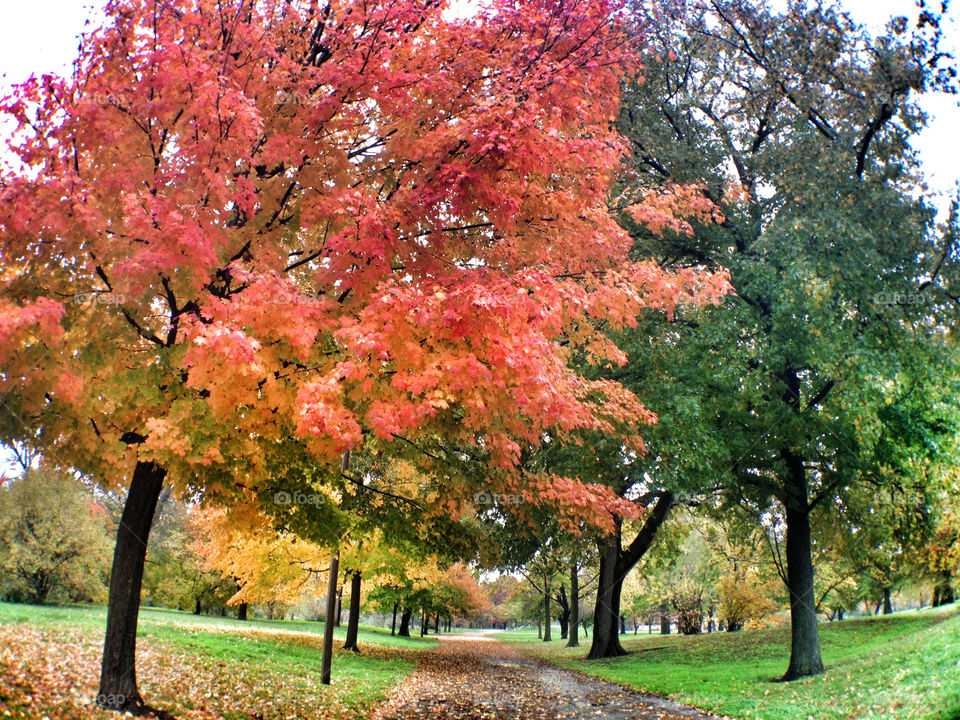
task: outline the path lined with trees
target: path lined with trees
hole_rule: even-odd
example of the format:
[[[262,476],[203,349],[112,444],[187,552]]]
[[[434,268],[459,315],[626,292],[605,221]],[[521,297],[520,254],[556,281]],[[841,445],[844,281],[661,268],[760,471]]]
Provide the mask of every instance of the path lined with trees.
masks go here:
[[[441,638],[439,647],[425,655],[417,671],[403,683],[398,693],[389,704],[375,712],[374,720],[474,720],[479,718],[502,720],[521,718],[532,720],[575,720],[598,717],[608,720],[704,720],[715,717],[664,699],[639,694],[610,683],[547,664],[495,639],[495,634],[461,634]]]
[[[951,603],[960,560],[960,365],[955,333],[960,292],[960,199],[940,218],[910,143],[925,122],[916,98],[957,89],[938,11],[924,5],[872,37],[830,0],[776,6],[759,1],[497,0],[463,18],[433,0],[110,0],[103,24],[82,37],[72,74],[36,76],[15,87],[0,109],[14,129],[0,183],[0,438],[24,473],[0,487],[0,600],[108,602],[97,704],[137,715],[151,711],[136,674],[141,602],[250,617],[325,619],[321,684],[331,683],[334,630],[344,620],[346,650],[362,656],[361,613],[389,616],[390,637],[435,633],[498,605],[552,641],[554,617],[566,646],[587,645],[591,662],[622,657],[628,617],[690,634],[789,623],[791,655],[778,676],[786,682],[824,673],[819,624],[865,602],[888,614],[925,593],[935,605]],[[481,700],[483,668],[558,697],[556,712],[579,712],[571,678],[529,663],[488,662],[480,640],[448,643],[423,671],[436,681],[459,662]],[[521,586],[492,588],[486,570],[513,577]],[[508,705],[525,711],[537,691],[523,689]],[[53,514],[50,497],[73,495]]]

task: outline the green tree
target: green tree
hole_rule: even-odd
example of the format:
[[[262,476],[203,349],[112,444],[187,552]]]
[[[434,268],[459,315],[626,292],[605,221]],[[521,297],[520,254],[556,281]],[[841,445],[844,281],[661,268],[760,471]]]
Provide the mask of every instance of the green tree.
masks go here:
[[[148,549],[144,574],[143,589],[144,598],[152,604],[191,610],[197,615],[203,611],[224,610],[228,601],[238,588],[235,581],[205,567],[205,559],[198,554],[195,545],[200,538],[200,530],[187,505],[179,502],[168,493],[161,497],[152,532],[152,540]]]
[[[645,398],[662,422],[646,437],[654,452],[640,463],[649,477],[680,487],[707,469],[720,481],[727,504],[743,504],[782,530],[785,547],[784,578],[790,593],[792,649],[785,680],[821,672],[812,554],[811,513],[842,508],[844,497],[877,480],[875,446],[881,411],[895,400],[897,387],[944,352],[939,339],[949,288],[951,233],[935,233],[933,208],[919,194],[919,172],[908,141],[924,122],[911,97],[943,81],[934,58],[938,32],[935,16],[926,12],[916,32],[908,37],[906,20],[893,22],[887,35],[874,40],[836,7],[826,2],[792,3],[781,13],[765,3],[717,0],[689,10],[636,3],[635,9],[656,19],[651,44],[661,61],[649,63],[644,82],[633,87],[623,109],[622,125],[635,151],[618,201],[654,196],[678,184],[702,183],[701,194],[722,209],[723,220],[709,225],[676,223],[660,237],[635,225],[636,253],[670,266],[728,267],[735,292],[722,307],[680,311],[668,321],[653,317],[624,343],[631,356],[627,384]]]
[[[105,600],[112,524],[105,509],[95,501],[94,494],[88,486],[70,475],[45,468],[25,470],[23,477],[7,481],[0,489],[0,594],[4,599],[37,604],[86,601]]]

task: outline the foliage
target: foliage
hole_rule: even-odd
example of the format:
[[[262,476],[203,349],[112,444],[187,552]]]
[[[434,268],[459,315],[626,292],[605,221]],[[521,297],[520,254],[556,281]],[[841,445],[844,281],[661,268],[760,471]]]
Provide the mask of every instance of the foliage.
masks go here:
[[[761,581],[756,570],[743,570],[736,573],[723,576],[719,581],[718,586],[719,605],[718,616],[727,630],[741,629],[750,621],[758,621],[778,610],[778,604],[770,598],[773,589],[769,580],[765,583]]]
[[[88,485],[66,474],[43,467],[26,470],[22,477],[4,482],[0,489],[0,597],[9,600],[34,603],[102,602],[106,595],[109,553],[113,524],[103,506],[98,503]]]
[[[237,590],[235,581],[205,567],[205,559],[198,554],[195,544],[199,541],[200,525],[196,509],[178,502],[168,495],[159,509],[151,534],[144,577],[143,595],[150,604],[185,610],[206,611],[223,611],[227,601]]]
[[[599,0],[571,5],[498,2],[469,20],[453,20],[434,2],[366,3],[346,13],[309,2],[264,1],[235,13],[227,0],[116,0],[108,6],[107,24],[84,38],[75,76],[33,78],[16,89],[3,108],[17,126],[10,148],[19,163],[3,177],[0,252],[7,270],[2,279],[1,391],[18,421],[4,419],[3,436],[33,444],[64,465],[97,471],[110,485],[121,486],[137,461],[155,463],[182,493],[195,488],[212,496],[273,492],[265,458],[282,452],[278,440],[306,449],[337,480],[340,453],[374,439],[390,444],[444,438],[476,448],[491,474],[434,478],[436,509],[452,512],[479,488],[495,483],[602,521],[615,497],[572,479],[517,473],[520,443],[538,444],[549,428],[634,432],[653,415],[616,383],[582,377],[567,364],[573,352],[584,352],[597,362],[621,362],[623,356],[595,327],[626,327],[641,309],[710,300],[727,288],[722,273],[665,272],[652,263],[628,263],[629,239],[606,209],[605,196],[624,146],[609,120],[617,109],[620,80],[634,63],[628,27],[611,19],[615,6]]]
[[[270,604],[275,610],[289,607],[309,593],[319,594],[323,587],[314,579],[324,572],[329,563],[329,551],[292,534],[275,530],[267,517],[253,508],[238,505],[231,509],[209,507],[193,511],[197,530],[192,547],[202,560],[206,570],[213,570],[233,581],[237,589],[228,599],[229,604]]]

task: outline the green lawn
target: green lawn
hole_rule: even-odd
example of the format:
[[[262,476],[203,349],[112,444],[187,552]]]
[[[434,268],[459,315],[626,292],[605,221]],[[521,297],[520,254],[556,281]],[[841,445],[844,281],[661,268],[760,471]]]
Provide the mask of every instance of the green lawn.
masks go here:
[[[590,641],[581,639],[582,649],[565,649],[559,640],[546,644],[536,639],[536,630],[502,633],[495,637],[519,645],[555,663],[628,686],[733,717],[769,720],[853,720],[863,718],[949,720],[960,718],[960,616],[956,605],[945,608],[901,613],[889,616],[820,624],[822,651],[827,672],[823,675],[790,683],[775,682],[788,666],[789,628],[711,634],[691,637],[650,635],[623,636],[623,645],[633,654],[609,661],[583,661]]]
[[[360,655],[340,650],[345,628],[338,628],[332,687],[319,684],[323,623],[257,620],[241,621],[148,608],[141,611],[138,651],[138,678],[145,700],[182,718],[222,717],[228,720],[255,718],[361,718],[416,666],[418,653],[436,644],[432,638],[396,638],[383,628],[362,627],[359,634]],[[0,603],[0,717],[29,718],[116,717],[90,707],[96,688],[99,655],[105,624],[104,608],[54,608]]]

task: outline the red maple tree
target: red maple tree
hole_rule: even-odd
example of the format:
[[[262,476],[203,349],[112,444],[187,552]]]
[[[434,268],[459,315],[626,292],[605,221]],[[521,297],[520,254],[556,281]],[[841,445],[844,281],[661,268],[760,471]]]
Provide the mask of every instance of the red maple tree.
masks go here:
[[[526,485],[587,513],[602,514],[610,494],[571,479],[525,478],[515,470],[522,443],[538,443],[545,429],[621,429],[654,419],[637,399],[613,383],[588,380],[570,369],[570,353],[583,349],[598,361],[622,361],[621,353],[595,328],[629,323],[642,309],[710,299],[726,289],[724,277],[626,262],[630,241],[606,208],[609,185],[624,147],[613,126],[622,75],[633,66],[634,29],[619,24],[616,5],[605,0],[498,2],[467,20],[450,20],[433,0],[322,3],[279,0],[112,0],[104,27],[85,39],[72,77],[32,77],[3,102],[18,128],[9,145],[21,164],[3,174],[0,192],[0,385],[7,410],[3,435],[40,448],[49,457],[129,490],[117,541],[101,685],[101,704],[141,711],[133,659],[144,550],[161,485],[227,496],[239,477],[252,486],[264,477],[263,444],[299,441],[320,461],[330,461],[371,434],[383,440],[433,434],[480,446],[513,488]],[[665,202],[650,216],[662,224]]]

